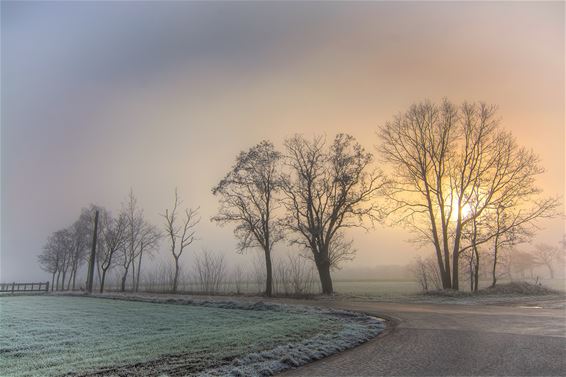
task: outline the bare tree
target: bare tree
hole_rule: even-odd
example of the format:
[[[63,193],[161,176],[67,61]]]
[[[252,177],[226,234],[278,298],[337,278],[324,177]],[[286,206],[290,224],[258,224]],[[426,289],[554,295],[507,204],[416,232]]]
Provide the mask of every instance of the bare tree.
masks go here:
[[[343,229],[355,227],[367,228],[381,215],[375,198],[386,183],[381,173],[377,170],[370,171],[370,165],[373,159],[372,154],[368,152],[350,135],[338,134],[331,145],[327,147],[322,137],[317,137],[310,141],[299,135],[287,140],[285,144],[287,153],[285,160],[290,172],[284,180],[283,189],[286,197],[285,204],[287,211],[285,225],[295,237],[290,242],[310,250],[319,274],[323,294],[333,294],[333,289],[330,269],[343,259],[338,250],[348,251],[347,243],[335,248],[332,256],[332,245]]]
[[[536,263],[543,265],[548,269],[549,273],[551,279],[554,279],[554,266],[561,263],[564,256],[563,251],[561,248],[550,245],[543,243],[537,243],[531,253],[535,259]]]
[[[42,253],[39,257],[40,266],[46,271],[50,272],[52,275],[52,287],[54,284],[55,290],[65,290],[65,280],[68,272],[72,264],[72,257],[74,250],[74,244],[72,235],[69,229],[63,229],[55,232],[50,235],[42,251]]]
[[[232,273],[232,278],[234,285],[235,293],[239,295],[240,294],[242,293],[242,284],[244,283],[245,277],[244,271],[242,269],[240,265],[239,265],[237,266],[236,266]]]
[[[53,291],[55,288],[55,277],[58,272],[60,273],[60,261],[63,256],[63,249],[59,243],[58,245],[58,240],[54,233],[48,239],[47,243],[43,248],[42,253],[38,257],[38,261],[42,270],[46,271],[52,275],[51,284],[51,290]]]
[[[239,251],[243,253],[246,249],[257,247],[263,249],[265,260],[266,272],[265,295],[271,297],[273,276],[272,269],[272,252],[274,244],[282,239],[283,235],[278,226],[275,216],[277,205],[276,196],[281,187],[281,182],[279,169],[280,153],[276,151],[272,143],[268,141],[263,141],[246,152],[241,152],[236,159],[236,163],[227,175],[212,190],[213,194],[220,197],[220,207],[218,215],[214,216],[211,220],[222,224],[235,223],[234,235],[239,239]]]
[[[514,227],[552,215],[558,204],[557,198],[540,199],[536,196],[541,192],[535,185],[535,178],[543,172],[537,156],[532,152],[518,146],[511,134],[500,129],[495,106],[465,103],[458,107],[445,100],[439,105],[427,102],[414,105],[406,112],[400,114],[380,128],[378,133],[382,142],[378,147],[384,160],[391,166],[393,175],[393,186],[388,195],[398,216],[397,220],[414,231],[419,241],[433,244],[442,278],[443,288],[459,289],[459,257],[465,250],[490,241],[496,236],[509,232],[509,227],[487,235],[473,244],[462,245],[464,231],[477,219],[502,204],[506,207],[529,207],[529,210],[514,212],[518,216],[512,223]]]
[[[410,270],[413,274],[422,290],[426,292],[432,289],[440,289],[442,286],[441,279],[436,261],[434,256],[425,258],[418,256],[415,260],[410,266]]]
[[[171,264],[167,263],[161,262],[158,266],[153,268],[144,274],[143,285],[144,283],[144,290],[149,291],[158,291],[162,292],[168,290],[173,279],[174,272]]]
[[[135,260],[138,255],[141,241],[141,236],[144,224],[143,211],[138,207],[137,200],[133,193],[133,189],[129,191],[126,203],[122,207],[121,213],[118,217],[123,217],[127,220],[126,237],[126,241],[121,249],[121,263],[123,268],[123,272],[121,280],[121,291],[125,291],[127,279],[130,269],[132,269],[133,283],[135,282]],[[134,289],[135,284],[132,284],[132,289]]]
[[[491,288],[497,284],[497,265],[499,261],[499,250],[504,247],[510,247],[530,241],[536,234],[538,219],[556,216],[559,200],[552,198],[541,199],[537,197],[540,190],[534,186],[534,179],[522,175],[523,181],[522,185],[516,182],[510,190],[502,190],[493,196],[493,202],[485,207],[482,199],[481,186],[477,185],[474,193],[469,202],[469,216],[471,220],[467,227],[463,227],[462,231],[463,239],[468,241],[467,245],[463,241],[460,251],[460,255],[471,249],[474,277],[472,284],[473,290],[477,292],[479,285],[481,250],[487,251],[490,246],[492,259],[491,268]],[[510,171],[514,171],[516,167],[512,166]]]
[[[182,202],[179,198],[177,190],[175,188],[173,208],[171,210],[167,209],[163,215],[165,222],[165,230],[170,242],[170,248],[175,264],[175,271],[173,279],[173,292],[177,292],[179,272],[179,259],[186,248],[194,242],[195,238],[195,229],[200,220],[198,216],[198,208],[194,209],[188,208],[184,210],[184,217],[180,219],[178,212]]]
[[[137,292],[139,289],[140,274],[141,274],[142,259],[145,253],[152,255],[151,254],[158,246],[161,238],[161,234],[157,227],[144,221],[142,227],[140,235],[140,243],[139,250],[137,254],[138,267],[137,268],[137,273],[134,286],[134,290]]]
[[[314,266],[309,263],[307,264],[302,256],[296,255],[288,255],[286,266],[286,274],[288,277],[291,290],[294,295],[304,295],[312,292],[315,281],[315,277]]]
[[[96,207],[92,205],[88,208],[83,208],[79,217],[68,229],[73,241],[73,249],[69,256],[69,269],[70,273],[67,285],[67,289],[74,290],[76,285],[76,277],[79,270],[86,261],[88,256],[88,252],[90,248],[92,231],[92,224],[93,212]]]
[[[99,247],[97,251],[99,256],[101,272],[100,287],[100,293],[104,292],[105,284],[107,273],[116,263],[116,255],[118,251],[123,249],[127,241],[128,220],[125,213],[121,212],[117,218],[113,218],[107,211],[102,211],[100,214],[101,222],[100,220],[101,238],[99,243]]]
[[[223,255],[213,253],[208,250],[204,250],[201,252],[195,254],[195,263],[194,267],[197,283],[201,292],[209,294],[215,294],[219,292],[220,286],[223,280],[225,271],[224,259]]]

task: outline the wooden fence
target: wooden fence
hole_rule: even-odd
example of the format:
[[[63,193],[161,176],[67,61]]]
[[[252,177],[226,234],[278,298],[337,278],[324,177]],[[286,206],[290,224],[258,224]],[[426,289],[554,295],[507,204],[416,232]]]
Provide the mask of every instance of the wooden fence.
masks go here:
[[[41,292],[39,291],[48,292],[49,290],[49,282],[31,283],[17,283],[0,283],[0,293],[4,293],[6,292],[10,293],[21,292]]]

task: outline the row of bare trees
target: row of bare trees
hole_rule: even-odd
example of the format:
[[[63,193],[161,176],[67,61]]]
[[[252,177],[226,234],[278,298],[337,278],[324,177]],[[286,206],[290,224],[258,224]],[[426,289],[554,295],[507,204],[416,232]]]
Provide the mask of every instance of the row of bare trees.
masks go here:
[[[195,228],[198,223],[198,209],[186,209],[182,215],[179,214],[181,202],[175,189],[173,209],[166,209],[162,216],[165,220],[163,231],[146,220],[144,213],[132,190],[116,216],[104,208],[92,205],[88,209],[83,209],[79,218],[72,226],[55,232],[50,236],[39,258],[40,267],[52,274],[52,289],[61,290],[75,289],[77,273],[86,261],[92,242],[94,212],[99,211],[99,222],[95,262],[100,293],[104,291],[106,281],[110,270],[120,271],[120,290],[125,291],[129,279],[131,279],[131,290],[137,292],[139,288],[143,257],[151,256],[158,248],[160,240],[166,235],[169,241],[174,262],[175,272],[172,282],[173,291],[177,290],[179,270],[179,259],[185,248],[194,241]]]
[[[86,260],[92,239],[92,222],[91,211],[88,209],[83,209],[78,219],[70,226],[55,232],[49,237],[41,255],[39,257],[40,266],[47,272],[51,273],[51,289],[62,290],[66,290],[75,289],[77,281],[77,275]]]
[[[357,227],[370,228],[376,221],[387,220],[394,225],[402,225],[414,233],[416,243],[432,246],[435,251],[436,267],[443,289],[459,289],[461,259],[465,256],[473,268],[473,289],[477,290],[482,249],[491,249],[493,256],[492,276],[495,285],[499,249],[525,242],[532,238],[539,219],[558,215],[559,198],[543,197],[535,179],[544,171],[536,154],[518,145],[511,133],[502,129],[494,106],[481,103],[464,103],[458,106],[445,99],[440,105],[428,101],[414,105],[379,128],[377,149],[388,174],[372,166],[374,157],[350,135],[338,134],[330,145],[320,136],[310,140],[300,135],[285,140],[283,152],[276,151],[271,141],[263,141],[237,157],[235,165],[211,192],[220,198],[220,211],[212,220],[222,224],[233,223],[241,251],[255,247],[264,250],[266,271],[266,293],[269,297],[272,291],[273,270],[271,256],[275,244],[284,239],[308,253],[304,254],[314,261],[324,295],[334,293],[330,271],[342,261],[353,257],[352,243],[345,238],[345,229]]]
[[[109,270],[116,267],[121,269],[120,291],[125,291],[128,277],[131,277],[131,286],[133,291],[138,291],[143,257],[152,254],[158,247],[161,234],[157,227],[151,224],[145,219],[143,211],[138,205],[137,200],[131,190],[118,215],[114,217],[111,213],[103,208],[100,209],[100,230],[98,235],[99,241],[96,252],[96,263],[101,292],[103,292],[107,275]]]

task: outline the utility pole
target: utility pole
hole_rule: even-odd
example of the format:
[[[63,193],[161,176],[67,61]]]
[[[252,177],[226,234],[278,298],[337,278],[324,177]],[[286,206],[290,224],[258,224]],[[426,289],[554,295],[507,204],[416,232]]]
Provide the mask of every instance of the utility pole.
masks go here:
[[[100,211],[96,210],[94,224],[93,240],[92,245],[88,271],[87,280],[87,292],[92,293],[93,284],[94,276],[94,267],[95,263],[96,251],[97,233],[98,223],[99,212]]]

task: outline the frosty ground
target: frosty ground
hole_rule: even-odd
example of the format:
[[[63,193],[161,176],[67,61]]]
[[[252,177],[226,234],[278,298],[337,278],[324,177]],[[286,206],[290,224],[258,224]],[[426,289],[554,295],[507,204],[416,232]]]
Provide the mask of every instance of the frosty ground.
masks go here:
[[[205,301],[182,298],[126,297],[17,296],[13,297],[0,297],[0,369],[5,376],[52,376],[65,374],[82,375],[123,375],[127,374],[146,375],[269,375],[288,368],[298,366],[354,346],[378,334],[384,328],[381,321],[364,315],[336,310],[253,302],[219,301]]]

